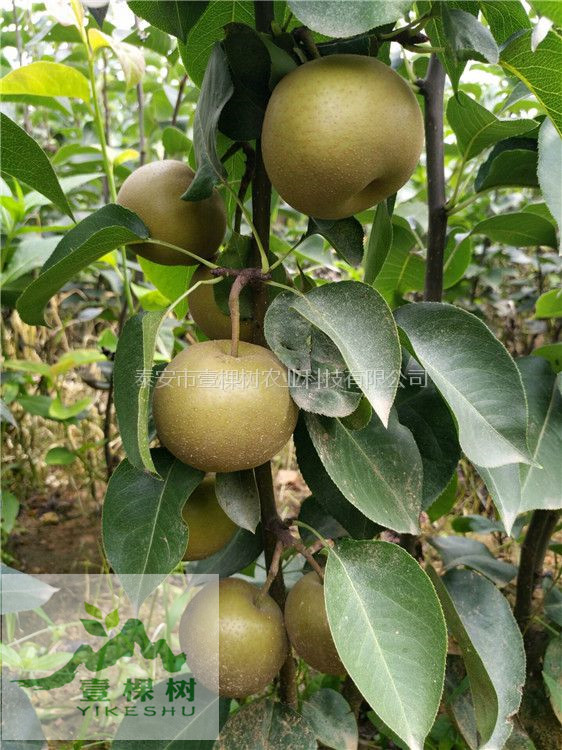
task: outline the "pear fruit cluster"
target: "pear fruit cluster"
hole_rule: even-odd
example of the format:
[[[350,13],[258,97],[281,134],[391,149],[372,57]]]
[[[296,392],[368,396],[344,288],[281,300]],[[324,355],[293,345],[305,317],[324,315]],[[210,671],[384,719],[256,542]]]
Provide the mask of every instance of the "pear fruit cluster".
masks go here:
[[[298,655],[313,668],[326,674],[345,675],[345,668],[339,658],[330,632],[324,603],[323,586],[316,572],[304,575],[290,592],[286,602],[284,616],[274,600],[256,586],[241,579],[229,578],[207,585],[188,603],[180,622],[180,645],[187,658],[187,664],[198,681],[221,696],[239,699],[258,693],[265,689],[279,671],[287,656],[289,640]]]

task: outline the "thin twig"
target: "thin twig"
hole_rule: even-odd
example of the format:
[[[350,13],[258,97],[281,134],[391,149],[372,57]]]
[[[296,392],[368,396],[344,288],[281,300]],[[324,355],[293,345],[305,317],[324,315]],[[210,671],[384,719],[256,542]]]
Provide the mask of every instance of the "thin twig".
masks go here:
[[[172,126],[176,126],[177,120],[179,113],[183,96],[184,90],[188,80],[188,76],[186,73],[182,78],[179,84],[177,96],[174,108],[171,122]]]

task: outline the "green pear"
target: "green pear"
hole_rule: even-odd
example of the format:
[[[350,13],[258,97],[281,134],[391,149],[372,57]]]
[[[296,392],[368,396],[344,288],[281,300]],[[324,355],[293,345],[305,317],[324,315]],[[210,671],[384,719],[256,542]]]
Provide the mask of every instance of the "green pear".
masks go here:
[[[194,202],[181,200],[181,196],[186,192],[194,177],[194,171],[187,165],[177,160],[164,160],[148,163],[131,173],[122,184],[117,197],[118,203],[136,213],[147,226],[151,238],[172,244],[206,259],[213,256],[222,242],[226,229],[226,213],[223,200],[215,189],[209,198]],[[192,265],[197,261],[188,255],[163,245],[145,243],[132,246],[137,254],[151,261],[165,265]]]
[[[238,527],[223,510],[218,501],[215,488],[215,479],[213,475],[208,475],[192,493],[185,504],[182,513],[183,518],[188,527],[189,533],[188,545],[183,560],[192,561],[204,559],[214,554],[224,547],[233,537]]]
[[[281,450],[290,438],[296,425],[298,410],[289,393],[287,371],[271,351],[263,347],[240,341],[238,356],[231,356],[231,342],[227,340],[197,342],[179,353],[162,372],[154,388],[153,413],[157,433],[161,443],[175,456],[185,463],[207,472],[232,472],[256,467],[268,461]]]
[[[241,698],[260,692],[272,681],[284,662],[288,647],[281,609],[268,594],[262,595],[257,587],[240,579],[229,578],[206,585],[188,604],[181,619],[179,627],[181,649],[186,655],[188,664],[196,679],[208,688],[225,697]]]
[[[231,318],[222,311],[215,301],[213,285],[203,284],[189,294],[189,309],[192,319],[209,339],[228,339],[231,335]],[[194,286],[198,282],[213,278],[209,269],[204,266],[200,265],[196,270],[191,279],[190,286]],[[252,321],[240,319],[240,340],[251,341],[252,337]]]
[[[336,675],[344,674],[346,670],[339,658],[329,627],[325,606],[323,584],[316,572],[312,571],[303,576],[289,592],[285,606],[285,623],[290,642],[299,656],[313,668],[325,674]]]
[[[380,202],[396,192],[409,178],[418,163],[424,140],[423,119],[415,95],[401,76],[375,58],[341,53],[317,59],[300,66],[283,78],[274,90],[267,106],[262,133],[262,149],[265,166],[271,182],[282,198],[297,210],[319,219],[338,219],[351,216]]]

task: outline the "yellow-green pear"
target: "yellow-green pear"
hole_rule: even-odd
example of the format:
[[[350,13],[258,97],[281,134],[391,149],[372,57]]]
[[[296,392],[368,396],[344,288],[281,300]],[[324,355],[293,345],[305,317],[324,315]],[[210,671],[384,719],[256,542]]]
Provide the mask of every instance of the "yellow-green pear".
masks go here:
[[[215,189],[209,198],[196,202],[180,200],[194,178],[194,171],[187,165],[177,160],[163,160],[149,163],[137,169],[128,176],[120,188],[117,198],[118,203],[136,213],[147,226],[151,238],[172,244],[206,259],[213,256],[222,242],[226,229],[226,213],[223,200]],[[192,265],[198,261],[188,255],[163,245],[145,243],[131,246],[137,254],[151,261],[165,265]]]
[[[375,58],[341,53],[317,59],[300,66],[283,78],[274,90],[267,106],[262,133],[263,159],[271,182],[282,198],[296,209],[310,216],[323,219],[339,219],[353,215],[380,202],[397,191],[409,178],[418,163],[424,140],[423,119],[415,95],[401,76]]]
[[[189,296],[189,309],[192,319],[209,339],[228,339],[231,335],[231,318],[222,311],[215,301],[213,285],[202,284],[191,292]],[[196,270],[191,279],[190,286],[194,286],[198,282],[213,278],[209,269],[201,264]],[[252,337],[252,321],[240,319],[240,340],[251,341]]]
[[[290,438],[296,425],[298,410],[289,393],[287,371],[271,351],[263,347],[242,341],[239,345],[238,356],[232,356],[230,340],[197,342],[179,353],[162,372],[154,388],[153,413],[157,433],[161,443],[181,461],[206,472],[230,472],[257,467],[269,460],[280,451]]]
[[[313,571],[303,576],[289,592],[285,606],[285,622],[290,642],[299,656],[313,668],[325,674],[340,675],[346,672],[345,668],[341,662],[334,644],[327,618],[324,597],[323,585],[317,573]]]
[[[180,622],[179,630],[181,647],[187,658],[187,663],[197,680],[210,689],[225,697],[242,698],[262,691],[273,679],[285,660],[288,647],[282,613],[275,601],[268,594],[262,595],[257,587],[245,581],[233,578],[229,578],[206,585],[188,604]]]
[[[214,554],[223,548],[233,537],[238,527],[229,517],[219,504],[216,494],[214,476],[210,475],[205,477],[201,484],[192,492],[185,504],[182,513],[183,518],[188,527],[189,533],[188,545],[183,560],[192,561],[204,559]]]

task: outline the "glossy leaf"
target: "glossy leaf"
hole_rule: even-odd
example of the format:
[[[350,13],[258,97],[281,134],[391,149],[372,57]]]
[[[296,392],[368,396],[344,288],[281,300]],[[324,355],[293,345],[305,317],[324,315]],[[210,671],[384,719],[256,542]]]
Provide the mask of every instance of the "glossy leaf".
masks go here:
[[[302,715],[314,731],[317,739],[325,746],[334,750],[357,750],[358,744],[358,731],[356,719],[349,705],[343,696],[334,690],[327,688],[321,688],[302,704]]]
[[[423,289],[425,272],[424,261],[420,256],[415,255],[411,252],[416,244],[416,238],[405,220],[395,216],[392,222],[392,234],[391,245],[373,284],[374,287],[392,307],[396,306],[405,292]]]
[[[562,410],[561,375],[556,376],[546,360],[536,357],[528,357],[518,361],[527,396],[529,412],[529,444],[535,465],[509,465],[491,469],[477,468],[485,482],[509,534],[518,514],[528,510],[543,509],[557,509],[562,507],[562,463],[560,459],[562,452]]]
[[[260,520],[260,502],[253,470],[248,470],[216,475],[216,493],[219,504],[232,521],[242,528],[254,533]]]
[[[165,266],[161,264],[155,263],[139,256],[138,259],[140,265],[145,276],[170,303],[174,301],[188,289],[191,278],[195,270],[195,266]],[[174,308],[174,314],[178,320],[183,320],[187,314],[188,306],[188,298],[186,298]]]
[[[349,370],[382,422],[386,426],[397,386],[397,376],[400,366],[400,346],[394,320],[388,307],[380,295],[367,285],[352,280],[338,283],[328,284],[313,290],[305,296],[296,297],[292,307],[306,319],[329,337],[339,350]]]
[[[341,38],[363,33],[376,27],[395,21],[403,16],[412,4],[412,0],[372,0],[368,3],[354,0],[333,0],[327,3],[322,0],[289,0],[288,5],[296,17],[305,25],[311,29],[324,35]]]
[[[497,63],[499,58],[499,49],[489,29],[482,25],[475,16],[468,12],[453,7],[449,8],[445,3],[441,8],[442,14],[443,29],[447,39],[447,50],[453,57],[455,61],[471,59],[485,60],[493,64]]]
[[[497,143],[486,160],[479,169],[475,181],[475,190],[479,192],[488,190],[493,188],[515,186],[532,187],[538,187],[537,172],[537,142],[530,138],[511,138]]]
[[[133,603],[138,607],[154,589],[181,561],[188,543],[188,530],[182,519],[181,513],[187,499],[204,477],[204,473],[180,462],[162,448],[153,452],[152,457],[160,478],[136,468],[126,459],[117,467],[109,482],[104,502],[102,524],[104,549],[110,564],[117,575],[122,575],[122,584]]]
[[[441,697],[444,676],[447,635],[442,610],[430,580],[414,559],[399,546],[385,542],[341,540],[328,555],[324,591],[329,625],[340,657],[353,681],[380,718],[413,750],[421,750],[434,721]]]
[[[50,449],[45,456],[45,463],[48,465],[58,465],[67,466],[74,462],[77,457],[76,453],[63,446],[56,446]]]
[[[560,66],[562,59],[562,38],[554,32],[550,32],[533,53],[531,49],[531,40],[532,32],[528,30],[516,36],[501,50],[500,64],[508,71],[522,80],[543,106],[559,134],[562,135],[562,112],[559,105],[562,98],[562,79],[559,74]]]
[[[550,119],[546,118],[542,124],[539,133],[538,179],[544,199],[557,223],[560,232],[562,232],[562,192],[559,187],[562,182],[562,139],[560,133],[556,131]]]
[[[557,26],[562,27],[562,7],[558,1],[559,0],[530,0],[531,5],[540,16],[545,16],[554,22]]]
[[[530,355],[541,357],[549,362],[554,372],[558,373],[562,371],[562,342],[558,342],[554,344],[548,344],[537,348],[532,351]]]
[[[531,461],[526,441],[527,413],[521,376],[513,360],[503,346],[480,320],[470,313],[446,304],[426,302],[406,305],[396,312],[396,320],[408,338],[416,358],[425,369],[449,406],[457,421],[461,447],[470,460],[481,465],[492,467],[510,463]]]
[[[449,513],[455,505],[458,485],[458,477],[456,471],[452,476],[447,486],[439,496],[427,510],[429,520],[433,523],[443,516]]]
[[[535,318],[540,319],[562,317],[562,290],[557,289],[553,289],[544,293],[537,299],[535,313]]]
[[[510,245],[516,247],[529,247],[538,246],[557,247],[556,232],[552,223],[540,215],[525,211],[494,215],[481,221],[472,229],[472,234],[484,234],[494,242]]]
[[[364,238],[363,229],[359,221],[353,217],[337,220],[327,220],[310,218],[307,232],[307,236],[314,234],[319,234],[325,238],[339,255],[347,262],[352,265],[356,266],[360,264],[363,257],[363,244]]]
[[[502,45],[514,34],[532,26],[526,10],[519,0],[480,0],[479,4],[480,9],[488,24],[498,44]]]
[[[221,46],[217,42],[210,56],[197,104],[195,116],[193,142],[197,165],[197,172],[190,186],[182,198],[185,200],[196,201],[210,197],[214,186],[227,174],[218,156],[216,142],[219,119],[223,108],[233,93],[233,86],[225,53]]]
[[[206,5],[205,9],[189,32],[186,45],[179,43],[179,49],[187,72],[193,82],[198,86],[202,84],[207,64],[216,42],[224,38],[224,28],[227,24],[238,22],[254,27],[254,3],[250,0],[211,0]]]
[[[515,120],[499,120],[496,116],[463,92],[459,92],[457,96],[450,98],[447,107],[447,119],[456,135],[458,148],[465,160],[470,160],[487,148],[504,139],[521,135],[536,128],[537,124],[534,120],[527,119]]]
[[[45,604],[58,590],[44,581],[9,567],[3,563],[0,563],[0,588],[1,592],[0,603],[0,613],[4,615],[12,613],[37,609]]]
[[[309,414],[305,418],[309,434],[315,449],[331,479],[350,502],[372,521],[400,532],[416,533],[421,506],[422,488],[422,461],[411,431],[400,425],[393,410],[386,429],[375,415],[368,426],[361,430],[350,430],[345,428],[339,419],[331,419]]]
[[[29,94],[42,97],[64,97],[77,98],[86,102],[90,100],[91,94],[88,79],[81,73],[73,67],[59,63],[46,61],[40,61],[14,69],[0,80],[0,94]]]
[[[182,0],[129,0],[128,4],[133,13],[147,21],[157,28],[185,42],[189,31],[205,11],[208,4],[205,0],[187,3]]]
[[[492,750],[503,747],[512,732],[512,718],[519,708],[525,676],[525,654],[521,635],[507,601],[494,585],[474,572],[465,570],[450,571],[441,580],[431,568],[430,573],[444,609],[448,627],[461,649],[467,670],[475,709],[476,723],[481,736],[479,747],[483,750]]]
[[[421,455],[423,470],[422,508],[427,509],[441,494],[446,488],[450,481],[460,457],[460,450],[455,423],[447,406],[443,399],[430,382],[422,388],[409,387],[399,390],[396,407],[400,423],[411,431]]]
[[[443,274],[443,285],[444,289],[448,289],[458,283],[464,276],[469,266],[472,259],[472,247],[473,241],[469,235],[456,244],[455,237],[452,233],[448,239],[446,246],[444,255]]]
[[[108,252],[124,244],[148,238],[149,234],[144,224],[135,214],[120,206],[112,204],[103,207],[83,220],[65,235],[45,264],[39,277],[26,288],[18,300],[17,309],[24,321],[33,325],[45,325],[43,310],[49,299],[80,271]]]
[[[156,341],[163,316],[161,311],[140,312],[127,321],[119,338],[115,358],[114,377],[114,396],[117,418],[124,449],[130,464],[138,470],[156,471],[152,459],[149,447],[148,421],[154,376],[152,369]]]
[[[0,143],[1,171],[14,177],[45,196],[64,212],[74,219],[71,208],[48,158],[37,142],[20,127],[4,114],[0,112],[0,125],[2,136]]]
[[[393,236],[393,229],[386,201],[381,201],[376,208],[370,235],[364,259],[364,281],[368,284],[372,284],[379,273],[391,248]]]
[[[215,745],[215,750],[268,750],[272,748],[283,748],[283,750],[317,750],[317,743],[313,730],[301,715],[286,705],[267,699],[263,699],[244,706],[226,722]]]
[[[483,543],[471,538],[460,536],[437,536],[429,539],[429,541],[442,557],[445,570],[453,569],[461,566],[473,569],[481,573],[499,586],[503,586],[512,581],[517,572],[517,568],[511,564],[495,558],[487,547]]]
[[[318,503],[328,515],[332,517],[353,537],[359,539],[372,538],[381,528],[371,521],[346,499],[332,480],[323,465],[316,451],[306,428],[305,416],[301,413],[294,435],[294,439],[298,465],[303,477]]]

